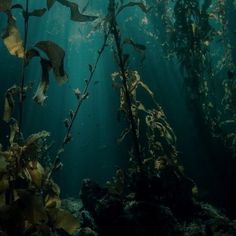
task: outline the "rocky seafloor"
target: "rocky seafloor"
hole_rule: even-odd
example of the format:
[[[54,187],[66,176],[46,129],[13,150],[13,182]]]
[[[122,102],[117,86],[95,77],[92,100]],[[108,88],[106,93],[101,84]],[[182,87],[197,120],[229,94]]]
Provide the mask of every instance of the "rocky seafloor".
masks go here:
[[[232,221],[217,209],[208,203],[200,202],[189,196],[183,188],[184,184],[179,184],[178,188],[166,191],[163,187],[158,179],[152,179],[142,183],[143,189],[133,189],[118,191],[118,189],[107,187],[102,187],[90,179],[87,179],[83,181],[80,193],[80,198],[67,198],[62,201],[62,208],[69,210],[75,216],[80,218],[81,228],[76,236],[161,236],[179,236],[206,236],[210,235],[217,236],[232,236],[236,235],[236,221]],[[58,235],[67,235],[59,231]]]

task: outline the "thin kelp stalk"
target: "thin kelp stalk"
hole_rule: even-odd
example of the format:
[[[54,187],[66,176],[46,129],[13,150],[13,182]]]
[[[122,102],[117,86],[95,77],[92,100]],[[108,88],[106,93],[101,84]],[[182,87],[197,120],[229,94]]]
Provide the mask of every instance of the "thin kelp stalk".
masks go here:
[[[107,45],[108,38],[110,34],[110,30],[107,31],[109,32],[105,32],[104,36],[104,40],[102,46],[98,51],[98,55],[95,63],[94,66],[90,65],[89,66],[90,73],[89,77],[85,82],[85,86],[80,96],[79,95],[78,103],[77,107],[70,120],[68,125],[67,130],[60,148],[53,162],[51,169],[48,174],[47,179],[48,180],[49,180],[54,171],[57,170],[58,166],[61,162],[60,161],[60,156],[61,154],[64,150],[65,145],[70,142],[71,138],[71,131],[73,127],[75,121],[78,115],[80,108],[83,103],[83,102],[88,96],[88,92],[89,86],[93,78],[97,68],[97,66],[105,49]]]
[[[120,33],[117,26],[116,16],[115,9],[115,2],[114,0],[110,0],[109,9],[110,17],[109,15],[109,20],[111,31],[114,37],[119,62],[118,63],[121,71],[122,81],[127,107],[128,116],[131,128],[133,139],[134,156],[135,156],[137,162],[140,169],[141,171],[142,169],[142,161],[140,149],[139,140],[137,132],[137,127],[134,116],[132,111],[132,107],[131,100],[128,88],[127,82],[129,78],[128,77],[126,71],[124,57],[121,46],[121,40]]]
[[[26,57],[25,52],[22,64],[22,72],[20,86],[19,101],[19,130],[21,133],[22,129],[23,113],[24,91],[25,77]],[[26,53],[26,48],[28,39],[28,35],[29,19],[29,0],[26,0],[26,4],[24,18],[24,43],[23,41],[24,53],[25,51]]]
[[[109,33],[106,33],[105,35],[103,44],[101,48],[98,52],[98,56],[96,60],[95,65],[92,67],[90,64],[90,75],[88,79],[85,84],[84,90],[83,90],[81,95],[80,96],[76,110],[71,120],[65,136],[62,146],[64,149],[64,147],[68,140],[69,142],[71,130],[75,120],[78,114],[80,108],[83,102],[87,97],[88,95],[88,89],[91,82],[95,73],[96,69],[103,52],[105,49],[107,44],[107,40],[109,35]]]

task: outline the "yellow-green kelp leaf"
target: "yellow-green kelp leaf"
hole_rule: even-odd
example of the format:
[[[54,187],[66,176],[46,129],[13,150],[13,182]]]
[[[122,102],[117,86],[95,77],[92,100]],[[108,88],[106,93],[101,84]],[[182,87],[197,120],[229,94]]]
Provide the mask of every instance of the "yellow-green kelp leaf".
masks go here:
[[[48,209],[50,219],[54,228],[63,230],[70,235],[75,235],[73,234],[77,233],[80,228],[80,223],[78,219],[76,218],[70,213],[64,210],[57,208],[51,208],[53,209]]]
[[[23,42],[22,40],[19,32],[16,25],[16,22],[13,16],[9,14],[8,17],[8,25],[6,31],[2,37],[3,39],[3,41],[10,54],[16,56],[20,58],[24,58],[24,53]]]
[[[43,180],[45,173],[43,166],[37,161],[33,160],[28,163],[27,167],[26,167],[29,174],[31,178],[32,183],[38,188],[41,188]]]
[[[25,146],[28,146],[33,144],[41,139],[42,139],[46,138],[50,136],[50,133],[44,130],[43,131],[33,134],[28,137],[25,142]]]

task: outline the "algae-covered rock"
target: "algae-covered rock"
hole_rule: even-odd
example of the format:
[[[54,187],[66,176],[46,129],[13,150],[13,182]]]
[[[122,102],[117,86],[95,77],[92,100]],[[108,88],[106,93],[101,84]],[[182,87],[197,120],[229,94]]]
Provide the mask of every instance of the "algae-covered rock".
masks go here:
[[[81,208],[82,208],[82,203],[80,199],[72,198],[66,198],[68,199],[63,199],[61,203],[61,208],[62,208],[69,211],[73,216],[78,217],[79,217]]]

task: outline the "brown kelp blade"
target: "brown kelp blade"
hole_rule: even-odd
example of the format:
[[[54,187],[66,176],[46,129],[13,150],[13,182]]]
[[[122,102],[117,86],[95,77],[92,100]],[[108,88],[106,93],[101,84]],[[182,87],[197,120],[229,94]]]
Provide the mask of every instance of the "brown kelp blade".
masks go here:
[[[9,122],[12,116],[13,111],[14,107],[14,102],[15,104],[13,96],[19,93],[20,89],[18,86],[14,85],[13,86],[9,88],[5,94],[4,105],[3,119],[5,122]]]
[[[64,66],[64,61],[65,53],[63,49],[55,43],[51,41],[39,41],[35,46],[35,47],[45,52],[48,57],[51,63],[56,79],[59,84],[61,84],[65,83],[68,79],[66,73],[65,75]]]
[[[149,8],[142,2],[129,2],[129,3],[122,5],[118,10],[117,14],[118,14],[126,8],[131,7],[137,6],[138,7],[145,13],[148,13],[150,9],[151,8]]]
[[[95,16],[85,15],[80,13],[78,4],[65,0],[57,0],[58,2],[67,7],[70,8],[71,15],[71,19],[72,21],[83,22],[87,22],[96,20],[99,17]]]
[[[37,103],[41,105],[43,105],[47,97],[46,94],[47,88],[48,90],[49,82],[49,72],[51,68],[51,62],[45,59],[41,59],[42,75],[42,77],[35,94],[33,98],[33,100]]]
[[[74,3],[72,3],[70,8],[71,10],[71,20],[80,22],[84,22],[93,21],[97,19],[99,17],[94,16],[86,15],[80,13],[78,7],[78,5]]]
[[[129,44],[133,46],[136,50],[143,51],[147,50],[146,49],[146,46],[145,45],[134,42],[131,38],[126,38],[124,41],[125,44]]]
[[[5,97],[4,106],[4,110],[3,119],[5,122],[9,122],[12,115],[13,110],[14,106],[14,101],[12,95],[9,93],[7,93]]]
[[[45,12],[48,10],[45,8],[36,9],[31,12],[26,13],[26,11],[25,11],[23,6],[20,4],[15,4],[13,5],[12,5],[11,9],[19,9],[21,10],[24,17],[25,18],[32,16],[39,17],[40,17],[45,14]]]
[[[66,82],[68,78],[64,70],[64,61],[65,53],[63,49],[55,43],[51,41],[39,41],[34,47],[26,52],[26,65],[28,65],[29,61],[34,57],[40,57],[41,59],[42,77],[37,89],[37,90],[33,98],[38,104],[43,105],[47,97],[46,94],[49,84],[49,73],[52,68],[55,75],[58,84],[62,84]],[[48,59],[46,59],[42,56],[40,51],[42,51],[47,55]]]
[[[47,8],[50,9],[54,4],[56,0],[47,0]]]
[[[31,12],[29,12],[28,16],[33,16],[40,17],[44,15],[47,10],[46,8],[42,8],[40,9],[36,9]]]

